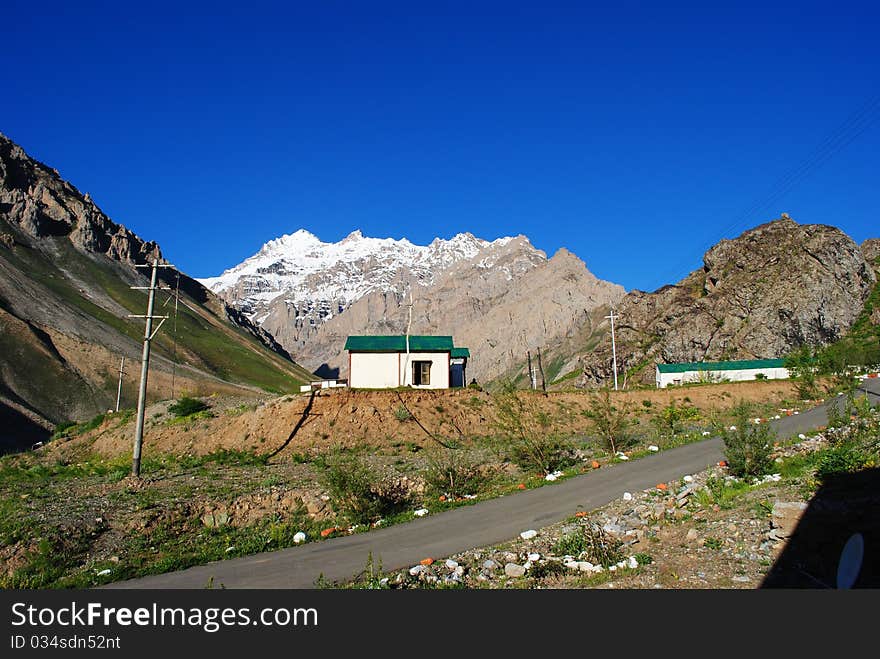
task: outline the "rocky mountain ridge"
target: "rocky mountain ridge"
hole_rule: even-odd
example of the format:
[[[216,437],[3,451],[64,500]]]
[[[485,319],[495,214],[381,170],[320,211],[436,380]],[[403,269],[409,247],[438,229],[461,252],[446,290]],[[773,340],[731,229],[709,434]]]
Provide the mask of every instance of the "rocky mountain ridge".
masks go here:
[[[22,148],[0,133],[0,453],[10,448],[7,444],[45,437],[48,429],[67,419],[85,419],[114,406],[117,390],[117,374],[122,356],[127,359],[123,382],[122,408],[133,406],[139,370],[131,365],[140,362],[143,320],[128,316],[146,312],[146,292],[132,289],[148,284],[144,270],[133,267],[163,256],[159,247],[109,219],[88,195],[83,195],[51,168],[29,157]],[[262,387],[291,390],[313,375],[294,364],[270,335],[183,273],[179,273],[180,313],[155,336],[148,393],[151,398],[185,390],[262,391]],[[177,272],[161,271],[165,288],[177,289]],[[170,291],[159,295],[156,314],[168,313]]]
[[[723,240],[705,252],[703,267],[676,284],[664,287],[652,293],[633,290],[622,299],[616,310],[620,317],[616,329],[618,368],[640,382],[653,382],[655,362],[663,363],[780,357],[801,344],[824,345],[841,338],[855,322],[878,279],[862,250],[849,236],[831,225],[799,224],[784,213],[780,218],[746,231],[734,240]],[[582,370],[581,386],[607,385],[612,367],[610,342],[602,342],[592,351],[581,355]],[[865,253],[875,248],[868,244]]]

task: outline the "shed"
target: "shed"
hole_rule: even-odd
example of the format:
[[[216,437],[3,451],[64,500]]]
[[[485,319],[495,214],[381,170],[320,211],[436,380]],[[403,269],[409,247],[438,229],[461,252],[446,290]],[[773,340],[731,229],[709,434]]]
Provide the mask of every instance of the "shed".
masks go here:
[[[430,389],[442,389],[449,388],[454,377],[453,360],[456,367],[460,367],[463,376],[469,352],[466,348],[454,348],[452,336],[400,335],[348,336],[344,349],[349,352],[349,386],[357,388],[393,388],[403,386]]]
[[[785,379],[790,377],[788,369],[784,367],[782,359],[761,359],[757,360],[745,360],[710,362],[701,362],[656,364],[656,384],[658,388],[689,383],[732,381],[743,381],[761,379]]]

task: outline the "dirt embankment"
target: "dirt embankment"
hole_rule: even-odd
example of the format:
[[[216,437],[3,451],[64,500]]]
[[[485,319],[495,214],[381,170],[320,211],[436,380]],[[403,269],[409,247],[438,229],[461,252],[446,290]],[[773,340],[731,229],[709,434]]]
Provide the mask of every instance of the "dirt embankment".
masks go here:
[[[308,394],[261,399],[206,397],[212,416],[187,420],[174,419],[167,411],[169,401],[155,404],[147,408],[144,447],[145,455],[159,453],[203,455],[221,449],[252,450],[258,453],[277,453],[280,459],[299,453],[317,453],[336,445],[387,448],[410,444],[424,447],[436,443],[432,436],[442,441],[493,435],[494,403],[491,394],[473,389],[433,391],[371,391],[338,389],[321,391],[312,398]],[[643,390],[613,393],[615,404],[631,404],[635,414],[647,415],[671,403],[690,403],[704,412],[726,409],[739,401],[777,404],[796,397],[792,383],[784,381],[710,385],[681,389]],[[65,442],[54,442],[45,448],[51,456],[72,458],[85,451],[111,457],[130,453],[135,421],[131,418],[124,423],[112,418],[93,431]],[[524,392],[550,420],[549,431],[564,435],[585,436],[590,426],[582,413],[590,406],[590,392],[553,392],[545,396],[537,392]]]

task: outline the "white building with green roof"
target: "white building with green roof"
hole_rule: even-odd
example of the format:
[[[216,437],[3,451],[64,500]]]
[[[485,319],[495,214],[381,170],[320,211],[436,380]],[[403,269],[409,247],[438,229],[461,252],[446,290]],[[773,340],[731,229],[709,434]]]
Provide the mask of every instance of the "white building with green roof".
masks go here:
[[[348,336],[344,349],[349,352],[349,386],[355,388],[385,388],[408,387],[427,389],[444,389],[454,386],[466,386],[466,366],[469,353],[468,348],[454,347],[452,336],[388,335],[368,336]]]
[[[732,382],[765,379],[786,379],[790,377],[788,369],[784,367],[782,359],[762,359],[758,360],[749,360],[656,364],[656,384],[658,388],[664,388],[671,385],[680,385],[690,383],[707,383],[728,381]]]

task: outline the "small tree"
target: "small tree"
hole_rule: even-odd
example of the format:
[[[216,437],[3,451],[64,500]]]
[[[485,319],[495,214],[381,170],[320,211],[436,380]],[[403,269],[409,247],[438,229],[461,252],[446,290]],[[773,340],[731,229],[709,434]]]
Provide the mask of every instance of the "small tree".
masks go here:
[[[319,469],[318,480],[329,492],[334,509],[353,523],[369,523],[382,517],[400,512],[408,506],[411,498],[409,492],[398,484],[383,478],[372,469],[364,460],[355,455],[347,454],[337,451],[327,457],[314,462]]]
[[[590,397],[589,406],[583,413],[591,422],[592,428],[603,442],[607,450],[614,453],[632,441],[628,431],[633,424],[631,417],[631,407],[625,404],[618,407],[613,404],[610,390],[606,388],[599,394]]]
[[[803,399],[814,399],[817,394],[817,384],[818,364],[815,352],[810,346],[804,344],[789,353],[784,359],[783,364],[797,384],[798,395]]]
[[[525,392],[518,392],[512,382],[508,381],[493,396],[495,417],[493,424],[503,443],[501,447],[521,468],[548,473],[574,463],[574,448],[570,441],[556,436],[552,431],[552,421],[544,411],[536,404],[533,396]]]
[[[762,475],[768,472],[772,465],[771,455],[772,451],[772,445],[776,437],[775,432],[768,424],[755,424],[751,421],[749,406],[744,402],[740,402],[734,409],[734,424],[733,429],[727,428],[722,429],[722,437],[725,447],[725,455],[731,475],[740,477]]]
[[[695,421],[699,418],[699,412],[697,408],[686,403],[679,405],[673,399],[668,406],[662,409],[653,417],[652,422],[658,429],[662,433],[667,433],[673,437],[683,430],[686,424],[690,422]]]

